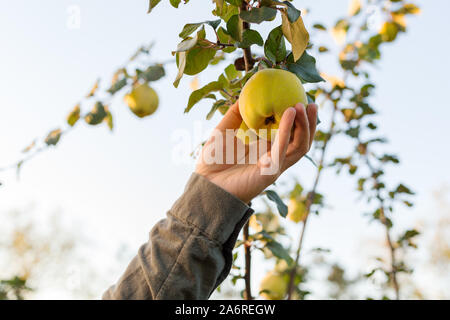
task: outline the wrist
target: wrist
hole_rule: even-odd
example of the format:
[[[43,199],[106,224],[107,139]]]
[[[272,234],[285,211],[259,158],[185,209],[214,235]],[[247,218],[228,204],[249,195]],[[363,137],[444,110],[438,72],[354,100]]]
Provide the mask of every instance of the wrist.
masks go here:
[[[227,183],[227,179],[213,174],[206,174],[204,173],[200,170],[196,170],[195,173],[202,176],[204,178],[215,185],[228,193],[234,197],[238,200],[248,205],[254,197],[249,196],[247,190],[238,190],[238,188],[233,187],[232,183]]]

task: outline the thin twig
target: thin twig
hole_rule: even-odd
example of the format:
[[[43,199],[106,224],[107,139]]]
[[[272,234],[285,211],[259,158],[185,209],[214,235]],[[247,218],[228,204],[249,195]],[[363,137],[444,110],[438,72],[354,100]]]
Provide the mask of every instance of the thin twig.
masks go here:
[[[251,289],[251,245],[249,242],[249,222],[247,222],[244,227],[243,232],[244,247],[245,253],[245,273],[244,277],[245,283],[244,300],[251,300],[253,299]]]
[[[248,72],[253,66],[254,60],[253,60],[250,47],[242,49],[244,53],[245,71]],[[246,30],[250,28],[250,24],[248,22],[244,21],[242,23],[242,35],[245,30]],[[246,11],[247,9],[247,3],[246,1],[242,1],[241,8],[240,6],[239,12]]]
[[[379,189],[377,189],[377,195],[376,197],[380,203],[380,222],[384,225],[385,229],[386,243],[387,241],[390,252],[391,262],[391,271],[389,271],[395,293],[396,300],[400,300],[400,289],[397,277],[397,267],[396,258],[395,254],[396,250],[393,244],[390,233],[390,227],[387,219],[385,213],[384,204],[384,200],[381,195]],[[365,156],[365,161],[368,167],[372,173],[379,171],[375,169],[371,163],[368,155],[369,153],[366,149]],[[377,176],[372,175],[375,184],[379,183]]]
[[[209,40],[205,39],[203,39],[202,42],[204,42],[208,44],[209,45],[211,45],[208,47],[217,47],[215,46],[224,47],[234,47],[234,45],[233,44],[229,44],[223,43],[218,40],[217,42],[213,42]]]
[[[311,207],[313,203],[316,192],[317,187],[319,182],[324,164],[325,157],[326,151],[328,144],[332,137],[334,128],[337,107],[338,106],[334,105],[331,117],[330,125],[328,133],[323,145],[321,157],[319,163],[317,172],[313,186],[311,190],[308,195],[305,207],[306,213],[305,219],[303,224],[296,253],[296,257],[289,276],[289,280],[287,294],[287,299],[291,300],[293,292],[294,286],[294,282],[297,270],[299,264],[302,245],[309,215],[311,211]]]
[[[248,220],[244,227],[243,232],[243,236],[245,255],[245,272],[244,277],[245,283],[244,300],[253,300],[251,289],[251,246],[249,243],[249,224]],[[251,53],[250,47],[243,49],[244,53],[245,71],[248,72],[251,68],[253,63]],[[241,12],[247,10],[247,2],[243,0],[241,6],[239,10]],[[246,30],[250,28],[250,26],[247,22],[243,22],[242,33]]]
[[[391,262],[391,270],[390,272],[393,285],[395,293],[395,296],[396,300],[400,300],[400,290],[397,278],[397,274],[396,259],[395,254],[396,250],[394,246],[393,245],[390,234],[390,228],[387,221],[384,211],[384,206],[380,207],[380,217],[381,221],[385,227],[386,237],[387,242],[390,250]]]

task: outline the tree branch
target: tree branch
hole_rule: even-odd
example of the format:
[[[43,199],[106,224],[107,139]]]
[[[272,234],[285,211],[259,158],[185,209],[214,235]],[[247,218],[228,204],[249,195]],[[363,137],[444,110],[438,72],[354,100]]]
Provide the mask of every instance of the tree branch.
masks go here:
[[[245,255],[245,272],[244,277],[245,283],[244,300],[251,300],[253,299],[251,291],[251,246],[249,243],[249,224],[248,220],[244,227],[243,232],[243,236]],[[243,49],[244,53],[245,71],[248,72],[253,66],[253,61],[250,47]],[[247,9],[247,1],[243,0],[240,9],[239,7],[239,12],[246,11]],[[243,21],[242,34],[246,30],[250,28],[249,23]]]
[[[243,232],[244,249],[245,253],[245,273],[244,277],[245,283],[244,300],[253,300],[251,289],[251,245],[249,242],[249,222],[247,222],[244,227]]]
[[[335,118],[337,107],[338,106],[334,105],[331,117],[330,125],[328,133],[323,145],[321,157],[319,163],[317,172],[312,189],[308,194],[305,207],[306,213],[305,219],[303,223],[303,228],[302,228],[296,253],[296,257],[294,263],[290,272],[287,293],[287,299],[291,301],[294,287],[294,282],[299,262],[303,241],[308,219],[314,199],[323,168],[326,151],[328,144],[332,137],[335,123]]]
[[[385,213],[384,204],[384,200],[381,195],[379,189],[377,189],[377,198],[380,203],[380,208],[379,206],[380,214],[380,222],[384,225],[385,229],[385,233],[386,241],[388,245],[390,251],[391,263],[391,269],[389,272],[391,276],[392,283],[395,293],[395,299],[398,300],[400,299],[400,288],[397,277],[397,265],[395,253],[396,249],[393,244],[390,233],[390,227],[387,219]],[[368,167],[372,173],[379,171],[375,169],[371,163],[368,155],[369,153],[366,149],[365,157],[365,161]],[[375,184],[380,184],[377,176],[372,174],[373,179]]]
[[[390,234],[390,228],[388,225],[386,217],[384,211],[384,206],[380,206],[380,219],[384,226],[385,226],[386,236],[386,240],[388,244],[390,252],[391,260],[391,271],[390,271],[392,283],[394,288],[396,300],[400,300],[400,288],[398,283],[397,274],[396,258],[395,255],[396,250],[394,246],[393,245]]]
[[[243,48],[245,67],[245,71],[247,72],[253,67],[254,63],[251,52],[251,48],[249,47],[244,49]],[[247,3],[246,1],[242,1],[241,7],[239,8],[239,12],[246,11],[247,11]],[[243,21],[242,24],[242,33],[246,30],[250,28],[250,24],[247,22]]]

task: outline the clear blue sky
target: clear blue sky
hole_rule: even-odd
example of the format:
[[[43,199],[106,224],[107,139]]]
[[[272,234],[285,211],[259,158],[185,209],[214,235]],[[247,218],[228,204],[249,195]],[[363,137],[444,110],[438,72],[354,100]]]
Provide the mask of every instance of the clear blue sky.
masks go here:
[[[146,14],[147,0],[121,2],[76,0],[44,1],[0,1],[0,71],[0,167],[17,159],[23,147],[62,123],[67,113],[89,89],[98,77],[109,79],[114,69],[122,64],[139,45],[154,41],[153,60],[166,62],[178,41],[178,34],[185,23],[210,19],[212,7],[207,1],[192,1],[177,12],[168,3],[159,5],[151,15]],[[82,222],[86,231],[100,243],[108,243],[112,253],[120,243],[127,243],[134,249],[145,240],[152,225],[162,217],[180,193],[193,169],[193,165],[174,166],[171,153],[174,143],[170,137],[175,130],[184,128],[192,132],[194,121],[202,121],[205,128],[211,128],[219,118],[215,117],[209,124],[203,120],[209,105],[201,103],[187,116],[183,112],[190,90],[187,77],[176,90],[171,84],[176,74],[175,66],[170,66],[165,80],[155,83],[161,102],[160,109],[154,117],[143,120],[135,118],[119,99],[112,106],[116,120],[114,132],[110,133],[105,127],[95,128],[82,125],[63,139],[57,148],[44,153],[25,165],[20,181],[16,181],[14,172],[0,175],[4,185],[0,190],[0,213],[35,202],[41,215],[60,207],[70,219]],[[431,191],[450,182],[448,163],[450,152],[448,147],[450,110],[448,100],[450,90],[448,52],[450,48],[444,32],[450,29],[450,21],[445,15],[450,9],[448,1],[423,1],[417,1],[422,8],[422,15],[409,19],[409,32],[393,45],[384,47],[382,60],[373,78],[377,86],[374,103],[380,111],[380,129],[390,140],[388,149],[399,154],[403,165],[389,172],[394,178],[410,184],[418,194],[415,200],[417,207],[411,211],[402,210],[397,214],[401,227],[413,226],[417,220],[431,218]],[[354,184],[344,177],[337,180],[331,172],[321,182],[320,191],[327,194],[331,206],[318,218],[313,219],[307,234],[306,246],[310,248],[320,246],[331,248],[337,260],[354,262],[355,270],[366,266],[366,261],[355,260],[364,250],[354,239],[376,237],[380,229],[362,216],[363,206],[355,203]],[[347,0],[334,1],[316,0],[312,1],[296,1],[297,6],[312,8],[305,20],[308,25],[322,19],[329,24],[347,11]],[[73,4],[81,9],[81,29],[67,29],[68,9]],[[304,161],[288,172],[307,182],[313,167]],[[218,69],[214,69],[199,77],[202,84],[218,75]],[[319,62],[319,68],[327,72],[327,65]]]

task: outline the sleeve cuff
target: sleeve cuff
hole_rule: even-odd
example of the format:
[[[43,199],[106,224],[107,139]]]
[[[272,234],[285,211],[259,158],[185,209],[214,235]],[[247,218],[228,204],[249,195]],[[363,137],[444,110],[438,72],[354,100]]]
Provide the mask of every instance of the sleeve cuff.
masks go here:
[[[213,241],[217,241],[223,244],[228,240],[235,230],[237,226],[246,214],[254,211],[249,206],[239,199],[197,173],[193,173],[189,180],[181,197],[177,200],[168,214],[169,214],[182,221],[197,228]]]

